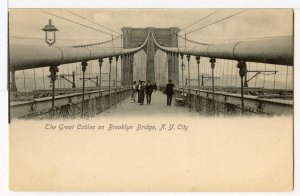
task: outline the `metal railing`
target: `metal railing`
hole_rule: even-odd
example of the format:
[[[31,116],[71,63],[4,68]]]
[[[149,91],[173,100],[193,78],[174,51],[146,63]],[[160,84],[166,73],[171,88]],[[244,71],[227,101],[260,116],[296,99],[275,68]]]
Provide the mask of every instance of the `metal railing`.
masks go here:
[[[239,115],[243,113],[241,102],[241,94],[232,93],[221,91],[215,91],[214,93],[210,90],[206,90],[190,89],[181,87],[175,89],[175,97],[180,97],[184,99],[185,106],[188,107],[204,116],[224,116]],[[250,95],[245,95],[244,100],[244,114],[249,115],[255,114],[268,115],[289,115],[293,114],[293,100],[280,100],[260,98],[261,97]],[[182,96],[183,92],[186,96]]]
[[[101,96],[99,96],[99,90],[94,91],[86,92],[84,96],[84,101],[83,101],[82,93],[75,93],[60,95],[55,96],[55,107],[53,111],[51,103],[52,101],[51,97],[38,98],[30,101],[15,102],[11,103],[10,110],[10,118],[12,119],[19,118],[32,119],[63,118],[72,118],[81,116],[86,117],[92,117],[101,113],[123,100],[131,95],[132,87],[122,87],[118,88],[112,89],[110,94],[108,90],[101,90]]]

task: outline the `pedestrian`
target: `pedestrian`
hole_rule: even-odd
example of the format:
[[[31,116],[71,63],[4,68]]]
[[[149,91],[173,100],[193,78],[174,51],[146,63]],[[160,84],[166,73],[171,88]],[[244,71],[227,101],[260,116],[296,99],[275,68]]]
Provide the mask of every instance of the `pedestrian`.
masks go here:
[[[144,103],[145,91],[146,85],[145,87],[145,83],[143,80],[140,85],[139,94],[139,101],[137,101],[141,104],[139,105],[143,105]]]
[[[140,92],[142,82],[140,79],[139,82],[136,86],[136,90],[138,95],[138,103],[140,103],[140,96],[139,98],[140,95],[139,90]]]
[[[153,86],[153,90],[156,91],[157,90],[157,86],[156,81]]]
[[[133,81],[132,88],[132,92],[131,99],[134,103],[135,102],[136,96],[136,81]]]
[[[149,80],[148,83],[146,85],[146,94],[147,104],[150,104],[151,102],[151,97],[153,90],[153,86]]]
[[[168,84],[167,84],[164,92],[167,96],[167,106],[171,106],[172,98],[174,94],[174,86],[175,86],[172,82],[172,80],[169,80]]]

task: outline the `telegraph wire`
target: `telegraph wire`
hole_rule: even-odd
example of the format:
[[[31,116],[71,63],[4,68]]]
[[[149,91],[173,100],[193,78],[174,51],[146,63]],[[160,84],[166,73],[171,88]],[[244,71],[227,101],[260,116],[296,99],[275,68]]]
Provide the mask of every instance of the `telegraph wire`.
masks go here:
[[[82,47],[86,47],[95,46],[103,44],[108,43],[119,38],[120,38],[120,36],[116,36],[118,37],[113,37],[115,38],[111,39],[101,42],[93,43],[81,45],[78,45],[72,46],[76,48]]]
[[[180,31],[183,31],[188,28],[204,20],[212,15],[213,15],[220,11],[221,10],[216,10],[215,12],[211,13],[208,15],[204,17],[193,23],[192,24],[185,27]]]
[[[205,43],[199,42],[189,39],[182,37],[184,36],[176,35],[179,37],[187,41],[198,44],[203,45],[209,45],[209,43]]]
[[[115,33],[119,35],[121,35],[121,34],[107,27],[105,27],[105,26],[95,22],[87,18],[80,15],[69,10],[67,10],[68,12],[83,19],[88,21],[101,27],[106,29],[107,30],[108,30]]]
[[[233,17],[244,12],[248,10],[249,9],[245,9],[245,10],[238,12],[234,14],[228,16],[224,18],[218,20],[214,22],[207,25],[205,25],[196,29],[193,30],[186,33],[184,34],[187,35],[194,32],[207,27],[215,24],[228,19]]]
[[[55,14],[50,13],[45,11],[42,11],[45,13],[59,18],[73,23],[87,28],[103,33],[107,35],[111,36],[112,34],[106,32],[95,28],[91,27],[87,25],[82,24],[78,22],[65,18],[61,16],[59,16]]]
[[[208,39],[211,40],[220,40],[225,41],[229,41],[233,40],[231,41],[237,40],[241,41],[248,40],[254,40],[265,39],[276,38],[285,37],[289,37],[293,35],[277,35],[279,36],[274,36],[258,37],[242,38],[236,38],[220,39],[215,38],[217,39]]]

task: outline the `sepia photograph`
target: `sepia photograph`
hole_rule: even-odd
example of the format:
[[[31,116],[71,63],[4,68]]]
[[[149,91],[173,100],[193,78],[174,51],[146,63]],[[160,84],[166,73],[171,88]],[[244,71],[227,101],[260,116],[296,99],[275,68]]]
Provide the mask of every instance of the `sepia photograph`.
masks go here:
[[[189,10],[179,9],[52,9],[11,9],[9,13],[9,58],[10,80],[10,119],[31,119],[89,117],[96,117],[100,115],[130,115],[177,114],[211,116],[230,116],[249,115],[260,116],[293,115],[293,10],[285,9],[194,9]],[[181,20],[172,20],[177,16]]]
[[[294,178],[293,151],[294,85],[294,9],[218,8],[142,8],[48,8],[10,8],[8,12],[9,147],[9,182],[11,191],[183,191],[187,192],[214,191],[293,191]]]

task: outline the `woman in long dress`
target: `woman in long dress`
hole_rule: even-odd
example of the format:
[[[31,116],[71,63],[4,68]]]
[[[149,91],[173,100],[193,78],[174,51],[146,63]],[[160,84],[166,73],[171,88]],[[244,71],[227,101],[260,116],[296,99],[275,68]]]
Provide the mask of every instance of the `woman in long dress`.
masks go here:
[[[137,90],[136,85],[136,81],[134,81],[132,85],[132,92],[131,99],[134,103],[135,102],[136,96],[136,90],[137,92],[136,88]]]

